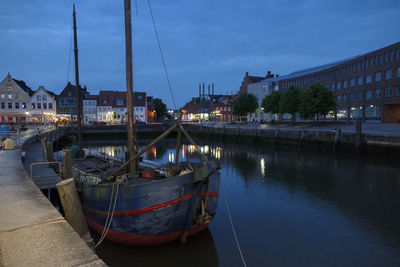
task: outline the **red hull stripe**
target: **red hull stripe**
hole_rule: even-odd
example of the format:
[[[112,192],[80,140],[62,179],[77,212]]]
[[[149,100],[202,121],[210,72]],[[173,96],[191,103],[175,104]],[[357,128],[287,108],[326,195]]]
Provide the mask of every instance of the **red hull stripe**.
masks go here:
[[[114,212],[113,217],[121,217],[138,215],[156,211],[163,208],[170,206],[187,199],[191,198],[193,196],[193,192],[188,194],[181,197],[161,204],[159,204],[145,208],[136,210],[124,211],[118,211]],[[106,217],[107,216],[107,212],[100,211],[89,208],[85,206],[84,205],[84,209],[92,213],[94,213],[98,215]],[[218,197],[218,193],[210,192],[201,192],[200,194],[201,196]]]
[[[180,231],[159,235],[142,235],[131,233],[121,232],[109,229],[106,236],[107,239],[114,242],[127,245],[146,246],[150,246],[157,245],[173,241],[178,239],[182,232]],[[86,220],[90,228],[97,232],[97,233],[101,234],[104,228],[103,226],[92,220],[86,216]],[[201,224],[189,230],[189,232],[186,232],[186,235],[189,236],[193,235],[201,231],[206,228],[208,224]]]

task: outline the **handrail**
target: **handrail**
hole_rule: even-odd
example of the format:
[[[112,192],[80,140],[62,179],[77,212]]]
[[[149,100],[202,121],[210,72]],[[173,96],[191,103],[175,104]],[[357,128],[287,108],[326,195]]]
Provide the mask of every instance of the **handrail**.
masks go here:
[[[59,173],[58,175],[60,179],[60,181],[62,181],[61,174],[61,163],[59,162],[35,162],[37,163],[32,163],[30,166],[30,179],[36,178],[39,177],[43,177],[56,176],[54,175],[50,174],[45,175],[41,175],[33,176],[33,169],[32,167],[37,165],[54,164],[58,164],[59,169]]]

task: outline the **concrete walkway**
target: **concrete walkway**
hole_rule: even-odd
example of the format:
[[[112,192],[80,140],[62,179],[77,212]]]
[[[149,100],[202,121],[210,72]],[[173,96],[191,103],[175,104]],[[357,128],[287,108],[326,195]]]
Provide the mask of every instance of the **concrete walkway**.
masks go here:
[[[29,178],[27,173],[23,167],[20,158],[20,149],[14,150],[0,151],[0,266],[106,266],[72,228],[35,185]]]

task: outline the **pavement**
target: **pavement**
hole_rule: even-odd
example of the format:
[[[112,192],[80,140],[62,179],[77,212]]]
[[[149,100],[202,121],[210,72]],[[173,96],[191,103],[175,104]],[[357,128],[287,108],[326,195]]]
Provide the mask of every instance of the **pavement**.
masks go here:
[[[106,266],[73,229],[36,186],[30,179],[21,162],[21,152],[18,148],[14,150],[0,150],[0,266]],[[21,144],[30,137],[26,136],[18,140]]]

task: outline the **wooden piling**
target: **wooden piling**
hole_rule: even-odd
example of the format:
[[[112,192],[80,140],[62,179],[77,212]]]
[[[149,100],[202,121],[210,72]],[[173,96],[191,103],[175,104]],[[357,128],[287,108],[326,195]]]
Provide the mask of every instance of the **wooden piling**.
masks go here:
[[[47,148],[47,158],[49,162],[53,162],[54,161],[53,152],[53,142],[47,142],[46,146]]]
[[[356,134],[355,145],[356,147],[360,147],[361,146],[362,132],[362,123],[361,118],[357,118],[356,121]]]
[[[71,151],[69,150],[64,150],[63,152],[63,156],[64,162],[63,169],[64,179],[67,179],[72,178],[72,174],[71,157]]]
[[[91,242],[91,236],[86,223],[85,217],[83,213],[82,207],[77,193],[75,183],[73,178],[71,178],[60,182],[56,185],[59,196],[61,200],[62,206],[65,214],[65,218],[75,231],[87,242]]]

